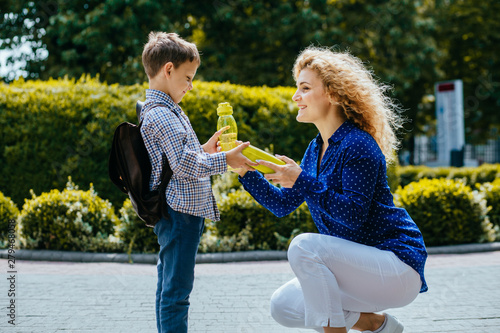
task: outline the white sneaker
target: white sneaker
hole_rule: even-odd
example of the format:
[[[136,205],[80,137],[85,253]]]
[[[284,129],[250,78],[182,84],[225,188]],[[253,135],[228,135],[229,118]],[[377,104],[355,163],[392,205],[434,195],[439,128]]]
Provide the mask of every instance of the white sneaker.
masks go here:
[[[404,328],[404,326],[399,322],[397,318],[390,315],[386,313],[383,314],[386,318],[385,325],[383,329],[379,331],[375,331],[378,333],[402,333]],[[374,333],[371,331],[363,331],[363,333]]]
[[[382,333],[402,333],[404,329],[404,327],[401,322],[399,322],[397,318],[386,313],[384,313],[384,314],[387,319],[384,329],[379,332]]]

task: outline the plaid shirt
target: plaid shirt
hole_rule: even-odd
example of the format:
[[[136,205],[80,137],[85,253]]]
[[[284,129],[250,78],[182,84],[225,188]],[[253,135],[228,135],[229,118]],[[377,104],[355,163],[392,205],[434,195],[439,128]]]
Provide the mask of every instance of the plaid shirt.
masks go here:
[[[207,154],[203,149],[191,125],[189,119],[180,107],[166,94],[158,90],[146,89],[146,101],[143,109],[148,111],[141,114],[141,133],[147,149],[152,166],[152,173],[149,185],[151,190],[158,188],[160,183],[163,161],[168,158],[173,175],[166,189],[166,196],[167,204],[174,210],[196,216],[207,218],[216,221],[220,220],[220,215],[213,195],[209,176],[223,173],[227,170],[226,157],[225,153]]]

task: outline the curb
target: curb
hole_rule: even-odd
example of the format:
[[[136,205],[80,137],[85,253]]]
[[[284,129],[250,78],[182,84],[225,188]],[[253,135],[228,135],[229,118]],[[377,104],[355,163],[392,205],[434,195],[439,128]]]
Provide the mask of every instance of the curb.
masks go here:
[[[427,248],[428,255],[449,254],[459,254],[474,253],[485,252],[500,251],[500,242],[495,242],[491,243],[471,244],[440,246],[431,247]]]
[[[15,250],[15,254],[11,255],[17,260],[46,261],[81,262],[90,262],[94,263],[103,262],[128,263],[157,264],[158,254],[133,254],[129,255],[124,253],[96,253],[42,250],[23,250]],[[209,253],[197,254],[196,263],[224,263],[233,262],[287,260],[287,251],[242,251],[240,252],[231,252]],[[428,255],[459,254],[500,251],[500,242],[493,243],[456,245],[431,247],[427,248]],[[9,259],[8,250],[0,250],[0,259]]]
[[[42,250],[30,250],[23,249],[16,250],[12,256],[15,260],[38,261],[51,261],[74,262],[82,263],[87,262],[97,263],[102,262],[154,264],[156,265],[158,258],[158,254],[133,254],[129,255],[125,253],[93,253],[64,251]],[[287,255],[286,251],[243,251],[241,252],[232,252],[210,253],[197,254],[196,263],[223,263],[232,262],[255,261],[287,260]],[[8,250],[0,250],[0,259],[9,259]]]

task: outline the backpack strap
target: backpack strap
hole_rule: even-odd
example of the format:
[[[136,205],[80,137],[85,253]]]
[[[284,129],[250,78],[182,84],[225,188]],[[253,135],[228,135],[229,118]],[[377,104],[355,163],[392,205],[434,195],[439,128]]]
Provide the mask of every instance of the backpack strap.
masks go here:
[[[160,196],[162,210],[162,214],[165,219],[168,219],[169,217],[166,200],[166,189],[171,178],[173,174],[172,170],[169,163],[168,158],[165,157],[165,160],[162,166],[162,172],[160,180],[159,192]],[[145,102],[138,100],[136,103],[136,112],[138,119],[139,123],[139,127],[141,127],[142,123],[140,116]],[[148,111],[157,106],[163,106],[160,104],[154,104],[144,111]],[[174,111],[174,114],[178,115]]]
[[[145,102],[138,100],[136,103],[136,111],[137,117],[139,122],[142,122],[141,121],[140,117],[142,109],[145,103]]]

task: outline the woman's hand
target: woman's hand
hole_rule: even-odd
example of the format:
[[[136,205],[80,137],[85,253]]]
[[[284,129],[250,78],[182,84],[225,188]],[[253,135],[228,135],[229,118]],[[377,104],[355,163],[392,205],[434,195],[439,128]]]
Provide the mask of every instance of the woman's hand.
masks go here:
[[[211,154],[216,153],[220,151],[220,147],[218,150],[218,141],[219,137],[222,133],[230,128],[230,126],[227,126],[222,128],[218,131],[214,133],[214,134],[202,147],[205,152]]]
[[[276,155],[276,157],[280,159],[286,163],[285,165],[278,165],[268,161],[260,160],[258,162],[259,164],[273,169],[276,173],[269,174],[265,174],[265,178],[286,188],[292,188],[300,174],[302,170],[298,164],[293,160],[285,156]]]

